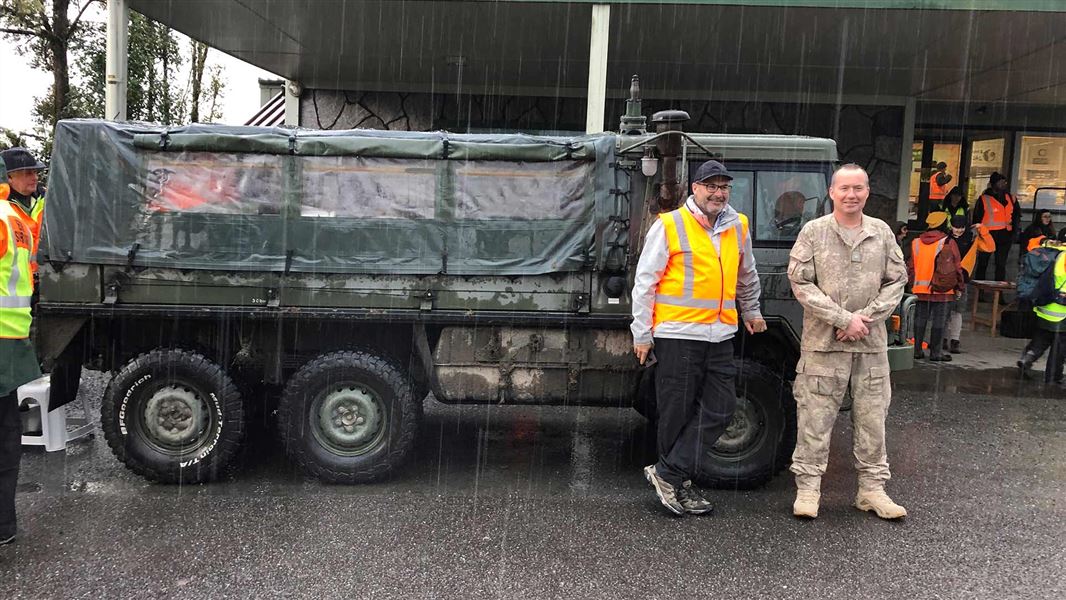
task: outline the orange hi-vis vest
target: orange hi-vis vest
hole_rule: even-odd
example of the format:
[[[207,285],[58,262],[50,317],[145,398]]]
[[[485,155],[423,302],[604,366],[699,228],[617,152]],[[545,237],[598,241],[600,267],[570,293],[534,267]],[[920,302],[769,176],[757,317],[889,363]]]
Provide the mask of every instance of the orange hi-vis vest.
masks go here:
[[[1046,238],[1048,236],[1040,235],[1039,236],[1035,236],[1028,241],[1026,251],[1031,251],[1041,246],[1042,243]]]
[[[41,221],[43,220],[43,208],[44,202],[43,197],[36,198],[34,209],[29,213],[26,212],[18,201],[10,200],[10,188],[8,183],[0,184],[0,201],[6,201],[14,212],[18,215],[25,225],[30,229],[33,241],[30,254],[30,267],[32,272],[36,273],[38,269],[37,256],[40,240]],[[39,204],[42,210],[35,210]]]
[[[662,321],[710,324],[716,322],[733,325],[739,322],[736,304],[736,291],[741,249],[749,234],[748,221],[744,215],[739,215],[740,221],[737,225],[722,232],[719,239],[720,252],[716,250],[707,231],[702,227],[686,206],[659,216],[665,231],[669,256],[667,264],[657,288],[653,313],[653,331]]]
[[[941,239],[935,244],[924,244],[917,238],[912,241],[912,253],[914,269],[914,281],[911,289],[914,294],[937,295],[948,295],[954,292],[934,292],[932,288],[932,279],[934,274],[936,257],[943,248],[947,240],[947,237]]]
[[[934,200],[940,200],[944,199],[949,191],[948,185],[940,185],[937,181],[937,176],[940,174],[935,172],[929,181],[930,186],[929,199]]]
[[[1005,198],[1008,204],[1004,206],[988,194],[982,194],[980,200],[983,204],[984,211],[981,223],[986,226],[988,230],[993,231],[1006,229],[1012,225],[1012,219],[1015,203],[1013,198],[1009,193],[1005,193]]]

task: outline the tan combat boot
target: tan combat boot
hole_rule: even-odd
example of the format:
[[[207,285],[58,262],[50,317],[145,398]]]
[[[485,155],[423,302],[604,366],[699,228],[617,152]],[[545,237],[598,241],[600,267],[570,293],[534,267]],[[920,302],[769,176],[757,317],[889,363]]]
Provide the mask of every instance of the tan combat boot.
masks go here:
[[[895,503],[885,492],[883,488],[868,489],[860,488],[855,500],[855,507],[864,511],[874,511],[881,519],[899,519],[907,516],[907,512],[905,508]]]
[[[813,519],[817,517],[818,513],[820,497],[820,477],[807,475],[801,475],[797,474],[795,478],[797,488],[797,492],[793,507],[793,516]]]
[[[793,507],[793,516],[813,519],[818,517],[820,494],[818,491],[803,489],[798,489]]]

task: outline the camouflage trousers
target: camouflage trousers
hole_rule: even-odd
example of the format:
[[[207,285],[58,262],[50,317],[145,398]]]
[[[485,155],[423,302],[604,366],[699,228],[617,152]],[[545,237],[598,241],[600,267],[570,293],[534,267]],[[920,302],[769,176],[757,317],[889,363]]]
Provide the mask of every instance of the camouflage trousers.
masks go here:
[[[891,398],[891,391],[887,353],[816,352],[804,351],[797,365],[797,375],[793,390],[797,405],[797,441],[790,470],[795,473],[798,488],[816,489],[827,467],[831,434],[846,391],[850,385],[854,406],[850,413],[853,425],[853,446],[854,464],[859,473],[859,487],[880,488],[890,477],[885,440],[885,421]]]

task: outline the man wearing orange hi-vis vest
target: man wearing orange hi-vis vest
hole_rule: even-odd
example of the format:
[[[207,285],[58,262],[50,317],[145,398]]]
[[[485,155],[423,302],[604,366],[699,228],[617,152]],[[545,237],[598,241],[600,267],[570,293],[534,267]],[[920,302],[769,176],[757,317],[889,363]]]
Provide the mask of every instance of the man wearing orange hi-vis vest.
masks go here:
[[[29,339],[32,318],[31,301],[33,290],[33,279],[30,267],[31,255],[34,244],[33,233],[20,214],[7,201],[0,201],[0,545],[13,541],[16,532],[15,493],[21,455],[21,423],[16,392],[18,387],[40,376],[36,353]]]
[[[728,205],[732,177],[724,165],[714,160],[703,163],[693,177],[692,194],[680,208],[662,215],[649,229],[637,268],[632,292],[634,352],[642,365],[648,361],[654,347],[658,426],[658,461],[643,470],[663,506],[675,515],[711,513],[712,506],[690,481],[700,474],[702,460],[731,422],[736,406],[734,349],[732,340],[742,319],[750,335],[767,330],[759,305],[760,285],[752,249],[747,218]]]
[[[973,211],[973,222],[984,226],[995,242],[995,263],[994,280],[1003,282],[1006,277],[1006,266],[1011,247],[1019,232],[1021,212],[1013,195],[1007,191],[1008,185],[1007,178],[997,172],[990,176],[989,185],[976,202]],[[989,254],[978,254],[974,279],[986,280]]]
[[[23,148],[15,147],[0,152],[7,176],[7,185],[0,189],[0,200],[6,200],[11,208],[23,221],[31,231],[34,245],[31,249],[31,268],[35,273],[37,267],[36,258],[39,242],[45,204],[45,188],[39,181],[39,172],[46,169],[46,165],[37,160],[29,151]]]
[[[947,230],[947,212],[933,212],[927,216],[927,230],[912,242],[912,249],[908,264],[908,272],[913,292],[917,297],[914,337],[914,358],[919,359],[926,358],[922,345],[924,340],[928,339],[930,352],[929,361],[951,361],[952,357],[945,350],[943,341],[950,311],[965,288],[965,274],[961,265],[962,257],[957,243]],[[930,338],[925,337],[927,324],[930,331]]]

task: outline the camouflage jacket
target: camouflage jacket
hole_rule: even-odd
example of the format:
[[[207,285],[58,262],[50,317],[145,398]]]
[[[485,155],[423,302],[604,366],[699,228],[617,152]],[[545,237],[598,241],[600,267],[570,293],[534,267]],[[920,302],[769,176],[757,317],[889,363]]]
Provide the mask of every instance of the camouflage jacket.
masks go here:
[[[907,273],[903,255],[889,226],[881,220],[863,214],[861,230],[853,247],[831,213],[830,214],[807,223],[802,229],[790,254],[788,273],[794,295],[804,308],[804,319],[801,349],[807,351],[884,352],[888,346],[885,321],[901,300],[907,280]],[[870,334],[857,342],[840,342],[836,340],[836,330],[846,328],[855,313],[871,317]]]

